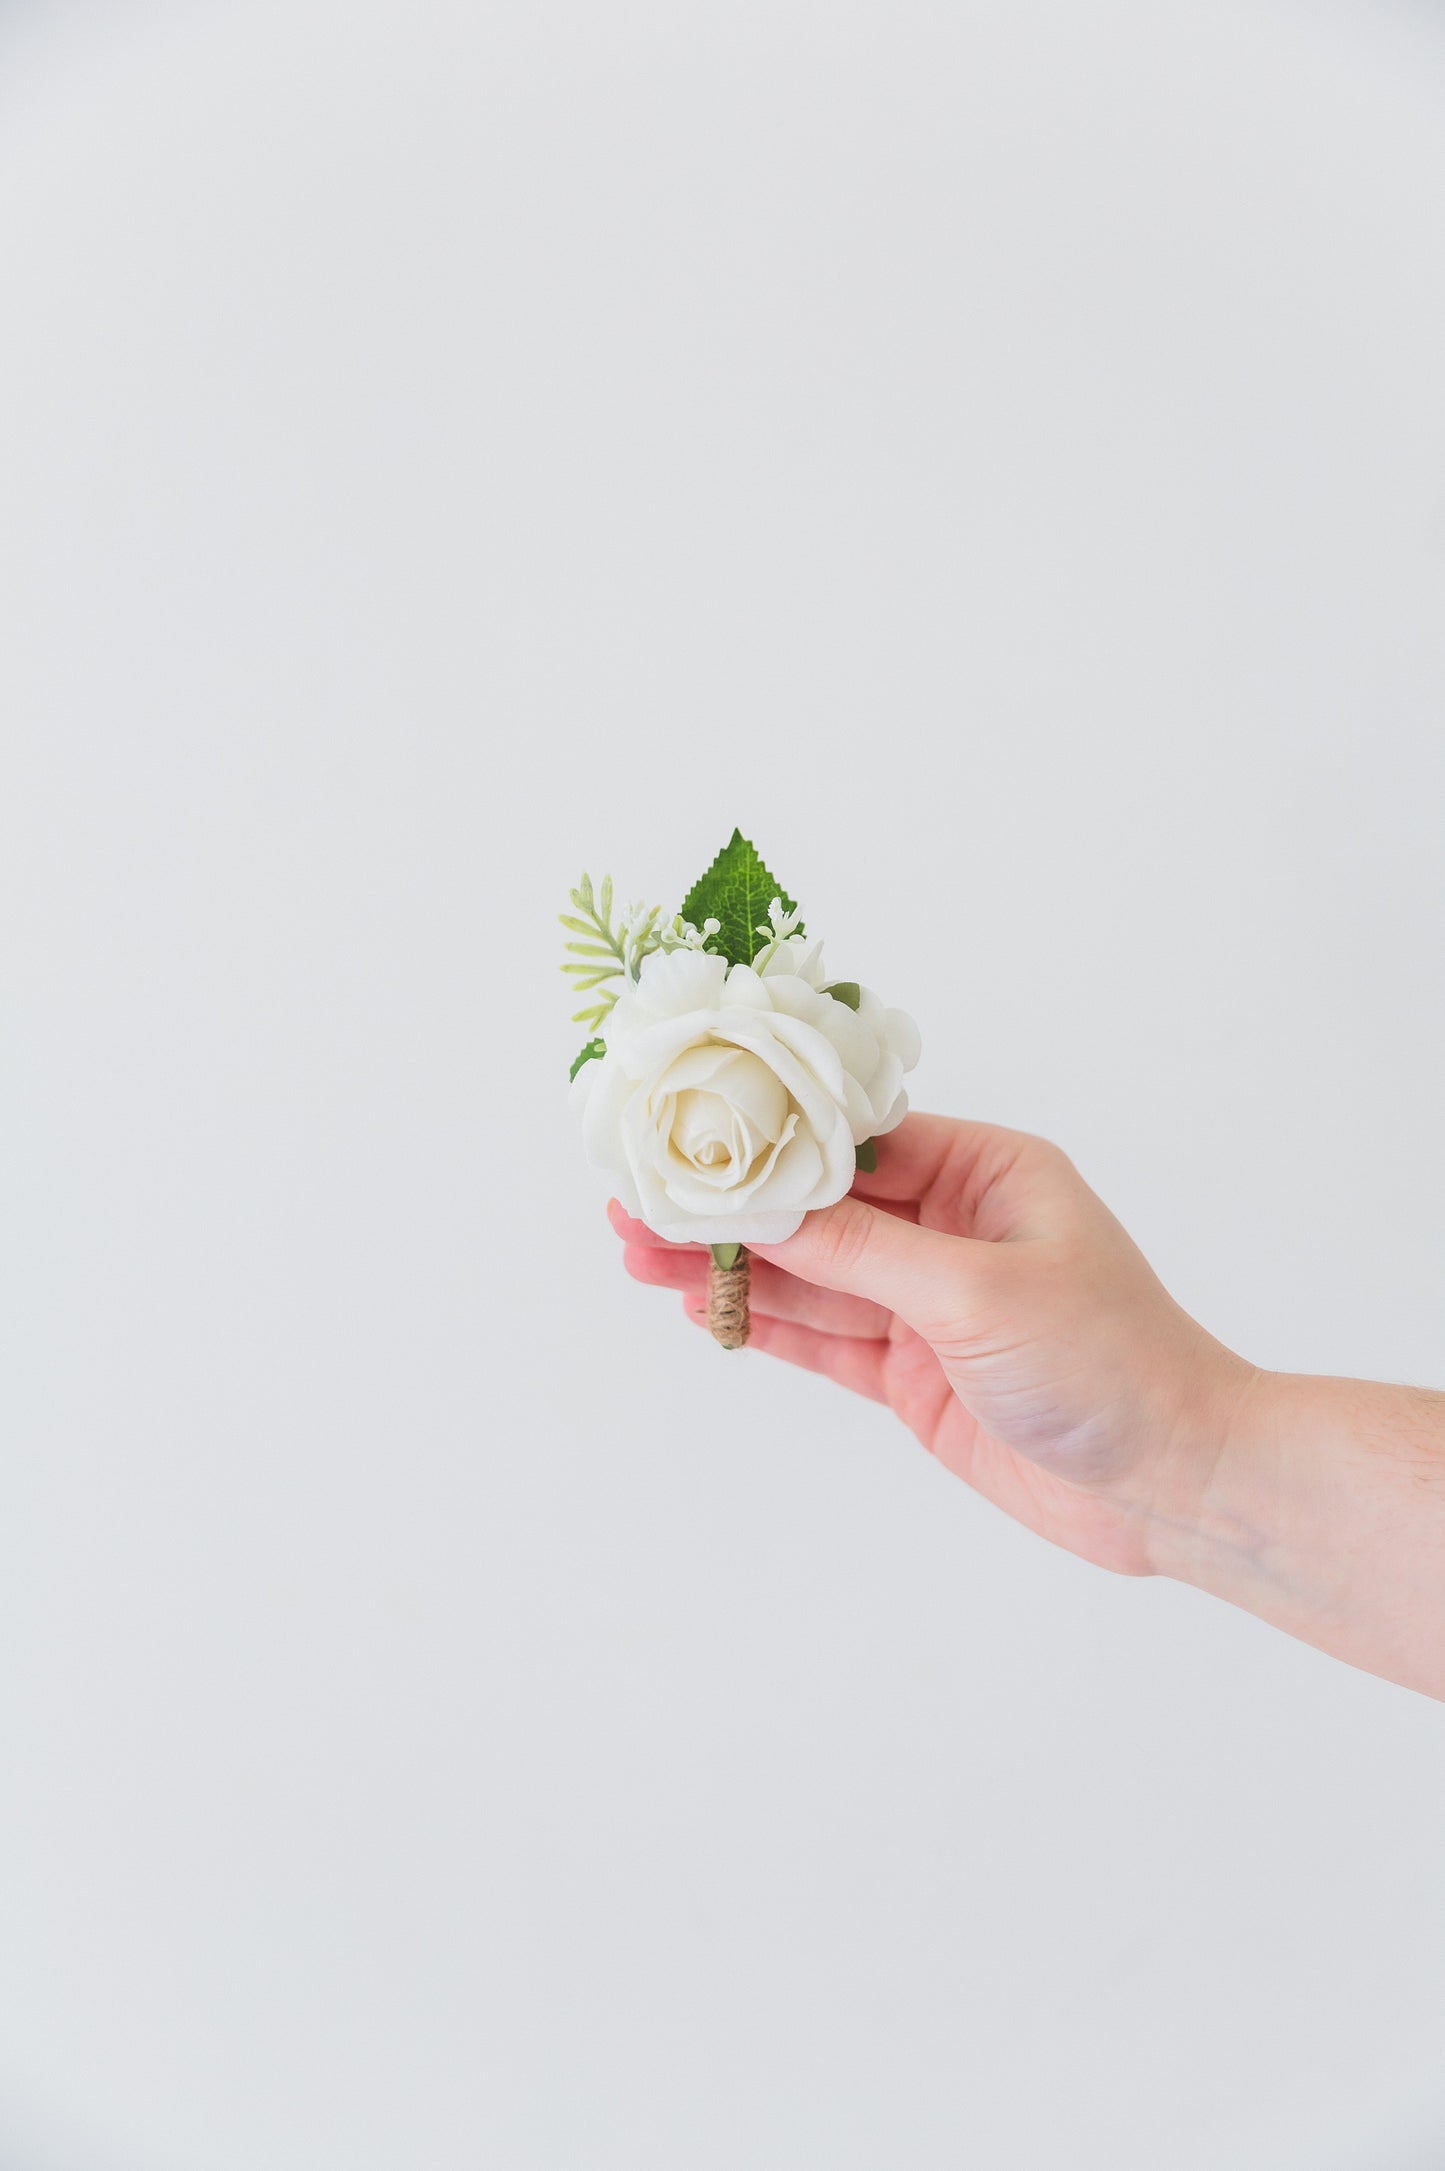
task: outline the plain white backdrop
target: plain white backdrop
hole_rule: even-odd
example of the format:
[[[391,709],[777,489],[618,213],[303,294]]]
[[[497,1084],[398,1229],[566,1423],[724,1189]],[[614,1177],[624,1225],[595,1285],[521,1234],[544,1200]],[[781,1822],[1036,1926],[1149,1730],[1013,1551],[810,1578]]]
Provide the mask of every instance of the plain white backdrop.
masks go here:
[[[666,1297],[626,1282],[565,1104],[574,1043],[553,916],[582,866],[672,905],[736,821],[751,832],[843,969],[920,1019],[916,1104],[1039,1128],[1063,1141],[1190,1309],[1260,1363],[1442,1383],[1445,733],[1445,21],[1429,6],[902,0],[894,6],[334,0],[113,7],[14,0],[0,17],[0,849],[4,1002],[0,1524],[0,2160],[17,2171],[1154,2171],[1424,2171],[1445,2161],[1445,1724],[1439,1707],[1341,1667],[1179,1587],[1113,1581],[1016,1530],[935,1468],[883,1412],[759,1357],[723,1358]]]

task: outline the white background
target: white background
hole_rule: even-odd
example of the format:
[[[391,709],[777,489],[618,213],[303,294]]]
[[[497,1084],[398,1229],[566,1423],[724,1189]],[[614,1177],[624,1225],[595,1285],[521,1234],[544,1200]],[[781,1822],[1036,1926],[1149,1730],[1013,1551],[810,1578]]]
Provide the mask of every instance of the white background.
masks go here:
[[[3,1458],[0,1462],[0,2154],[7,2171],[1144,2171],[1422,2171],[1445,2162],[1445,1722],[1440,1711],[1172,1585],[1117,1581],[1043,1547],[943,1475],[881,1411],[759,1357],[723,1358],[666,1298],[626,1282],[565,1104],[571,1028],[552,918],[582,865],[672,905],[736,821],[752,832],[843,970],[914,1011],[925,1034],[915,1102],[1047,1131],[1068,1147],[1191,1309],[1260,1363],[1441,1382],[1445,514],[1445,17],[1428,6],[793,0],[87,6],[12,2],[0,17],[0,716],[3,720]]]

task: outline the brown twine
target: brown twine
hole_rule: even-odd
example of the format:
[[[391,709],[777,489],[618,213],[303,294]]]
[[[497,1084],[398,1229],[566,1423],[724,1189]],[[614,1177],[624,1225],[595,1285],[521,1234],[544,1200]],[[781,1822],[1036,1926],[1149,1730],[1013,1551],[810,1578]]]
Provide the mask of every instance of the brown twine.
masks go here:
[[[746,1344],[750,1331],[749,1293],[750,1279],[750,1258],[745,1248],[740,1249],[733,1267],[724,1268],[710,1260],[708,1284],[707,1322],[713,1336],[724,1349],[738,1349]]]

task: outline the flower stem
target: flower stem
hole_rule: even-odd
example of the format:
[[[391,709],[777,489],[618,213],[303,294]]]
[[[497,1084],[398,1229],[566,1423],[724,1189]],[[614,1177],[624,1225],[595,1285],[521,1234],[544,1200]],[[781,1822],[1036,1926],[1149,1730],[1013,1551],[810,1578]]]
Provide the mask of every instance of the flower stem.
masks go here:
[[[714,1339],[725,1349],[739,1349],[746,1344],[750,1331],[749,1291],[750,1283],[750,1258],[745,1246],[737,1245],[712,1246],[708,1280],[707,1321]],[[725,1265],[720,1254],[731,1255]]]

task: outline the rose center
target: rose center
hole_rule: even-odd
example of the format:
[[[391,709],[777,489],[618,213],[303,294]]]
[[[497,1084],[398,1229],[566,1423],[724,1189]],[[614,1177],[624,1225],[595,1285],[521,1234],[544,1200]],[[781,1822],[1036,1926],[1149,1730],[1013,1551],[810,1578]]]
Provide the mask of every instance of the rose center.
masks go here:
[[[729,1188],[745,1181],[757,1163],[774,1148],[788,1123],[788,1094],[775,1074],[749,1052],[715,1047],[695,1052],[691,1061],[706,1065],[706,1081],[691,1082],[676,1075],[668,1079],[670,1108],[664,1117],[670,1147],[683,1163],[709,1183]]]
[[[701,1089],[688,1089],[677,1095],[671,1139],[686,1160],[699,1170],[718,1171],[732,1166],[743,1156],[750,1160],[757,1147],[748,1126],[739,1122],[737,1112],[717,1093]]]

